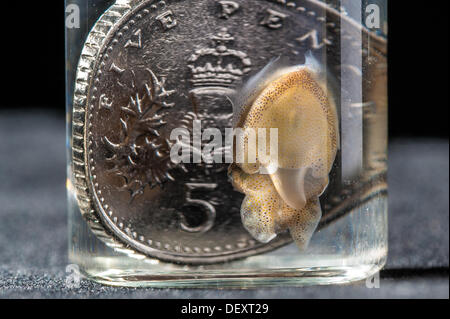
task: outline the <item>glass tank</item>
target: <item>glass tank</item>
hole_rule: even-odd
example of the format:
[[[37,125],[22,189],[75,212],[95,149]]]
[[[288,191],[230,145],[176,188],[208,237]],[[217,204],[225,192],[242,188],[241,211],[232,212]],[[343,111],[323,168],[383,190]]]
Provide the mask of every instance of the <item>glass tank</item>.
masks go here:
[[[67,177],[69,228],[69,258],[88,279],[111,285],[141,287],[219,287],[294,286],[342,283],[361,280],[377,273],[385,264],[387,253],[387,22],[386,1],[354,1],[174,0],[76,0],[66,1]]]

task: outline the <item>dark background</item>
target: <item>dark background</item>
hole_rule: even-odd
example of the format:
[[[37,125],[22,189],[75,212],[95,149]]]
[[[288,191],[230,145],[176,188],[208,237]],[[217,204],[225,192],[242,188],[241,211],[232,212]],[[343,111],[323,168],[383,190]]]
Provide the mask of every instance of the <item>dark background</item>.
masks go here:
[[[408,136],[417,137],[448,137],[448,24],[449,16],[447,1],[434,2],[418,1],[394,1],[389,2],[389,128],[391,138]],[[65,95],[64,24],[65,17],[63,1],[56,2],[28,1],[14,1],[8,3],[8,8],[3,10],[3,17],[10,17],[2,22],[2,59],[1,68],[3,75],[3,91],[0,107],[3,112],[9,109],[37,108],[50,109],[63,117],[65,109]]]
[[[418,1],[391,1],[389,6],[389,128],[391,137],[448,137],[448,25],[449,16],[447,1],[434,2]],[[2,22],[2,52],[7,55],[2,60],[3,86],[3,94],[0,104],[1,109],[16,108],[39,108],[50,109],[63,117],[65,100],[64,21],[65,17],[63,1],[56,2],[27,1],[26,5],[21,1],[9,2],[7,9],[3,9],[4,17],[10,15],[10,19]]]

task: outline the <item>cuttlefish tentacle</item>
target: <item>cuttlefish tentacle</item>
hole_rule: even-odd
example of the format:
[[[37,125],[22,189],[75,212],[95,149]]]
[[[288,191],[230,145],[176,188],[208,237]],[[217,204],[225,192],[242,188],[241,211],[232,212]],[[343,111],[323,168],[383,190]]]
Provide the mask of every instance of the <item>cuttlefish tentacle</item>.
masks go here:
[[[256,152],[256,163],[248,161],[248,157],[241,163],[235,161],[230,167],[230,174],[235,188],[246,195],[241,207],[241,215],[244,226],[253,237],[263,242],[267,242],[274,238],[277,233],[288,230],[299,248],[306,248],[321,218],[321,210],[319,198],[328,185],[329,176],[339,145],[337,112],[333,99],[323,78],[323,73],[318,67],[318,62],[308,55],[305,65],[290,67],[282,67],[280,59],[274,60],[244,86],[241,94],[234,97],[233,104],[234,115],[233,122],[235,128],[254,129],[264,128],[269,131],[272,127],[278,129],[277,140],[278,150],[276,159],[258,154],[259,149],[250,143],[247,135],[241,136],[239,142],[243,144],[245,156],[251,150]],[[266,175],[259,169],[269,167],[277,167]],[[266,139],[268,149],[270,141]]]
[[[231,165],[230,169],[234,187],[247,195],[241,205],[241,217],[244,226],[251,235],[258,240],[265,243],[273,239],[276,235],[276,230],[275,228],[277,223],[276,219],[282,203],[268,175],[248,174],[236,165]]]
[[[317,227],[322,216],[322,212],[318,198],[310,199],[302,209],[295,209],[286,204],[283,205],[282,212],[280,215],[280,222],[283,226],[281,230],[288,229],[293,239],[299,248],[304,249],[307,247],[312,236]]]

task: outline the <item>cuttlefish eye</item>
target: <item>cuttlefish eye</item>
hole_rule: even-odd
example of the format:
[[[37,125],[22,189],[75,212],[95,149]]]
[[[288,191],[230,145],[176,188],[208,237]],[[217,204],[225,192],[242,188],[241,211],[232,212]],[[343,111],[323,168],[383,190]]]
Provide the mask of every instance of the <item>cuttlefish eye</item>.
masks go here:
[[[244,130],[250,128],[257,132],[261,128],[268,130],[275,127],[278,131],[277,140],[278,149],[276,158],[256,153],[256,162],[249,162],[247,156],[241,163],[235,160],[229,170],[235,188],[246,195],[241,207],[241,214],[243,225],[253,237],[262,242],[268,242],[282,231],[289,230],[294,240],[300,248],[306,248],[322,216],[319,198],[328,185],[328,176],[334,162],[338,146],[338,122],[336,109],[331,93],[328,89],[318,62],[308,56],[304,65],[289,67],[281,66],[279,60],[273,61],[244,85],[242,90],[233,98],[233,126]],[[244,153],[256,147],[249,145],[249,139],[242,140]],[[267,175],[261,168],[277,167]]]

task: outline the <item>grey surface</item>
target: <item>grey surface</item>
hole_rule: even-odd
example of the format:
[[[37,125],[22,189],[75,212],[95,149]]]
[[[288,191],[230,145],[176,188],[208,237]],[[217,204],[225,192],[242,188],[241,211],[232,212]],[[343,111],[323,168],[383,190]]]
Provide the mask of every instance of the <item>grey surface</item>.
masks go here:
[[[67,258],[67,225],[65,187],[65,135],[63,118],[44,113],[10,112],[0,111],[0,297],[7,298],[129,298],[360,298],[449,298],[448,268],[449,264],[449,180],[449,155],[448,140],[395,140],[390,145],[390,169],[389,173],[390,193],[389,223],[390,251],[386,270],[381,273],[380,289],[367,289],[364,282],[346,286],[240,290],[174,290],[114,288],[84,281],[79,289],[71,290],[65,285]]]
[[[389,256],[387,268],[418,268],[449,267],[449,146],[448,141],[418,140],[400,140],[391,143],[388,178],[389,186]]]

